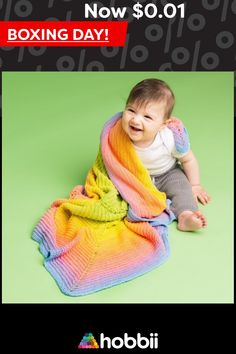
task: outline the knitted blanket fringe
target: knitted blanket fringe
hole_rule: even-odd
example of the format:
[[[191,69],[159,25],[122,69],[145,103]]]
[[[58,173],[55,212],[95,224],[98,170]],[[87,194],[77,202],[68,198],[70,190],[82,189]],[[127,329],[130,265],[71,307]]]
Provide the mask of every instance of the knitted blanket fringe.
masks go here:
[[[56,200],[42,217],[33,232],[32,238],[39,243],[41,253],[44,257],[44,265],[51,274],[64,294],[72,296],[86,295],[130,280],[143,274],[158,266],[167,259],[169,252],[169,245],[167,235],[167,226],[176,218],[169,208],[170,203],[165,194],[158,191],[153,184],[149,175],[136,153],[131,142],[121,127],[121,113],[117,113],[105,125],[101,134],[100,148],[96,159],[86,178],[85,186],[76,186],[70,194],[69,198]],[[177,151],[184,152],[188,147],[188,139],[187,132],[180,121],[173,117],[168,126],[173,132]]]

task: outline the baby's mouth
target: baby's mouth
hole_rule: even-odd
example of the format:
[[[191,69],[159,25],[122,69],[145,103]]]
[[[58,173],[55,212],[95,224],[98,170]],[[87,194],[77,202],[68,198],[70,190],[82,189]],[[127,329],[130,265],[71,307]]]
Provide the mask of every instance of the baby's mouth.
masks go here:
[[[129,126],[132,131],[137,132],[142,131],[142,129],[140,128],[138,128],[134,126],[131,125]]]

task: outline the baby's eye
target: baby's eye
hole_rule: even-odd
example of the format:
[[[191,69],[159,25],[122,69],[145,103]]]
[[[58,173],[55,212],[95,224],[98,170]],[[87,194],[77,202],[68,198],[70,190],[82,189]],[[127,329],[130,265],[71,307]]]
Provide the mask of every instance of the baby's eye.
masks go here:
[[[132,109],[130,108],[126,109],[130,112],[134,113],[135,111]]]
[[[148,119],[152,120],[152,117],[151,117],[147,115],[143,116]]]

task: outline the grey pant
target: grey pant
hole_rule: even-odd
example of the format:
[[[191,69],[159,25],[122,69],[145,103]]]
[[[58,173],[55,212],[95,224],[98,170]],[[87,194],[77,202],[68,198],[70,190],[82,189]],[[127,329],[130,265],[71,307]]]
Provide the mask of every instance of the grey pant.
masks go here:
[[[197,211],[198,209],[197,203],[195,202],[192,191],[192,188],[184,172],[178,163],[167,172],[155,176],[151,176],[152,181],[159,191],[166,193],[168,199],[172,201],[170,208],[177,218],[181,212],[189,210],[190,211]]]

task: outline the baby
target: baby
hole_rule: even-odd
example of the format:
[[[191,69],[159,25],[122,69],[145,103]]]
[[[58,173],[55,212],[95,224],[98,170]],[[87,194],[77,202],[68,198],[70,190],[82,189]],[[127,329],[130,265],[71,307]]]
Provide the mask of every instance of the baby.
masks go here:
[[[197,203],[199,201],[204,205],[210,201],[210,197],[200,184],[199,166],[196,158],[190,149],[184,153],[180,153],[176,151],[173,133],[167,126],[171,116],[175,101],[174,94],[168,85],[163,81],[156,79],[146,79],[137,84],[130,92],[122,118],[122,127],[133,143],[135,149],[142,162],[147,169],[153,182],[159,191],[166,193],[167,198],[172,201],[170,208],[175,215],[178,221],[178,229],[184,231],[193,231],[207,226],[207,221],[204,215],[199,211]]]

